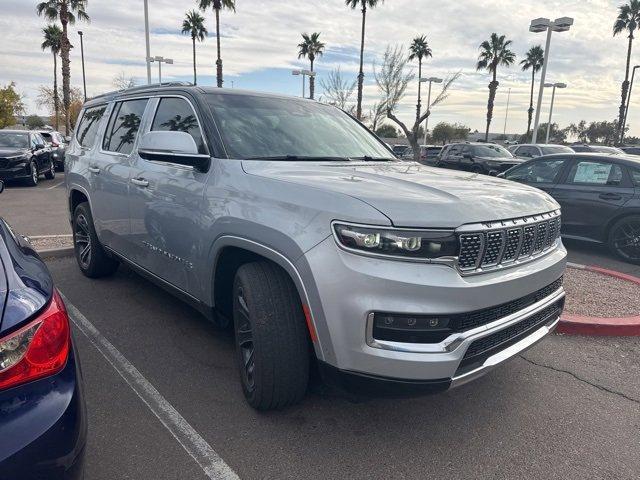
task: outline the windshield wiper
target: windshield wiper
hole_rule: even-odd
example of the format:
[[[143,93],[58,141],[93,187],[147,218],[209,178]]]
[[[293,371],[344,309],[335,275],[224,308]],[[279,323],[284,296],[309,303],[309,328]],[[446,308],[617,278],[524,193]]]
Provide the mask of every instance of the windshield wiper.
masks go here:
[[[254,160],[277,161],[348,161],[351,159],[347,157],[331,156],[309,156],[287,155],[283,155],[281,156],[262,156],[248,157],[244,159],[249,160]]]
[[[397,159],[396,158],[384,157],[379,157],[364,156],[360,157],[349,157],[353,160],[358,160],[370,162],[380,162],[393,161],[397,161]]]

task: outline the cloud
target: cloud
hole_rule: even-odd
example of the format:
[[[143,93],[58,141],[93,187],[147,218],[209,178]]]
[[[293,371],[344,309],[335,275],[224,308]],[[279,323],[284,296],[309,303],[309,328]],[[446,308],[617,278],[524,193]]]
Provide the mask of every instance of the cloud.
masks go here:
[[[484,128],[489,75],[474,69],[479,43],[495,31],[513,40],[513,48],[520,58],[531,45],[544,44],[544,35],[529,33],[529,20],[538,17],[573,16],[576,24],[568,33],[554,34],[547,80],[566,82],[569,87],[557,94],[554,119],[563,125],[583,119],[590,120],[613,119],[616,115],[626,55],[626,36],[612,37],[612,27],[619,0],[539,0],[535,2],[510,0],[392,0],[368,12],[365,66],[365,101],[370,105],[378,99],[371,65],[380,59],[388,44],[407,45],[413,37],[425,34],[435,54],[425,65],[426,75],[444,76],[460,70],[464,74],[452,88],[448,101],[434,108],[431,125],[442,120],[462,122],[479,131]],[[248,87],[298,95],[300,91],[299,77],[291,77],[289,69],[307,64],[296,57],[301,32],[319,31],[327,47],[326,55],[317,62],[319,78],[338,66],[345,75],[357,75],[360,37],[360,12],[346,7],[343,0],[319,0],[315,2],[280,0],[239,0],[236,14],[224,10],[221,15],[222,48],[227,87],[232,79],[236,87]],[[140,0],[92,0],[87,4],[92,23],[70,27],[70,37],[75,46],[72,52],[72,84],[81,85],[80,52],[77,29],[84,31],[88,94],[93,95],[112,89],[112,79],[121,72],[146,82],[143,10]],[[3,40],[0,52],[0,85],[15,80],[31,111],[40,111],[35,102],[38,86],[52,82],[52,56],[41,50],[41,29],[47,22],[35,14],[36,0],[3,0],[3,14],[0,19]],[[150,8],[152,54],[173,58],[176,64],[163,67],[163,79],[191,79],[191,39],[179,33],[185,11],[195,7],[195,1],[152,0]],[[508,92],[511,87],[508,131],[524,132],[530,91],[530,75],[515,65],[498,71],[500,81],[492,130],[502,131]],[[204,13],[210,35],[198,48],[198,65],[201,82],[215,83],[215,27],[213,11]],[[415,108],[417,82],[410,89],[400,108],[400,116],[409,120]],[[640,135],[640,109],[636,112],[633,102],[629,117],[631,133]],[[542,113],[546,117],[546,98]]]

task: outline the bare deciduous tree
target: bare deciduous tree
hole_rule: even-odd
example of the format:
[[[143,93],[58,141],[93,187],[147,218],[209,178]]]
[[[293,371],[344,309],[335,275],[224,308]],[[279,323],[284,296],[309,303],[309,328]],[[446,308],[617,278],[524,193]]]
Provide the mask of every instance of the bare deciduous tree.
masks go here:
[[[326,103],[336,106],[341,109],[349,111],[349,105],[356,86],[356,81],[350,82],[343,77],[339,67],[333,70],[324,78],[320,80],[320,85],[324,92],[320,100]]]
[[[416,119],[411,129],[397,117],[396,113],[398,106],[406,94],[407,87],[415,77],[412,70],[405,72],[408,60],[402,48],[388,46],[379,70],[374,67],[375,79],[381,94],[382,104],[387,117],[397,124],[402,130],[410,144],[416,161],[420,159],[419,134],[420,125],[429,117],[432,107],[443,102],[448,96],[449,87],[460,77],[460,72],[450,76],[443,82],[442,90],[431,104],[427,106],[426,112]]]
[[[112,83],[115,88],[119,90],[124,90],[130,88],[136,87],[136,82],[134,78],[126,75],[124,71],[123,71],[116,75],[113,79]]]

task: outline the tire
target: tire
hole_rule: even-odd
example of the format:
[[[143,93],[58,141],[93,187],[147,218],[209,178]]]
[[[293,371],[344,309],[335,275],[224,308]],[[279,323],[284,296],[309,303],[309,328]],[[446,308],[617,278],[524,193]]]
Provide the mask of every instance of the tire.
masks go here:
[[[55,179],[56,173],[55,163],[52,161],[50,161],[49,169],[44,174],[46,179],[51,180]]]
[[[243,390],[246,400],[253,408],[263,411],[283,408],[300,402],[305,395],[309,381],[309,370],[310,358],[309,341],[304,314],[298,293],[290,278],[281,268],[268,262],[259,261],[242,265],[236,273],[233,288],[233,312],[236,352]]]
[[[608,247],[613,254],[625,261],[633,264],[640,265],[640,215],[630,215],[615,222],[609,230],[608,239]]]
[[[480,165],[476,165],[478,164],[471,166],[471,172],[479,174],[484,174],[484,168]]]
[[[108,256],[106,252],[100,243],[96,234],[90,209],[88,202],[83,202],[77,206],[74,212],[72,225],[75,256],[79,267],[82,273],[89,278],[98,278],[112,275],[118,268],[119,262]]]
[[[27,182],[27,185],[33,187],[37,186],[39,178],[38,169],[35,160],[32,160],[30,164],[30,175],[26,182]]]

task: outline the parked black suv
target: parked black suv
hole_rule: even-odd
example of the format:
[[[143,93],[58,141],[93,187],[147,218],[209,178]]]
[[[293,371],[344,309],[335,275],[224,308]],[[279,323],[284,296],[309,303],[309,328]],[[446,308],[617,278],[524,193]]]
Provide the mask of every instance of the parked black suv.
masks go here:
[[[51,148],[47,146],[46,142],[39,133],[19,130],[0,130],[0,180],[25,180],[29,186],[37,186],[40,174],[44,174],[47,179],[55,179],[55,166],[51,157]]]
[[[446,145],[442,150],[436,162],[436,166],[440,167],[474,172],[484,174],[496,174],[507,170],[523,162],[516,158],[507,150],[500,145],[487,143],[457,143]]]

